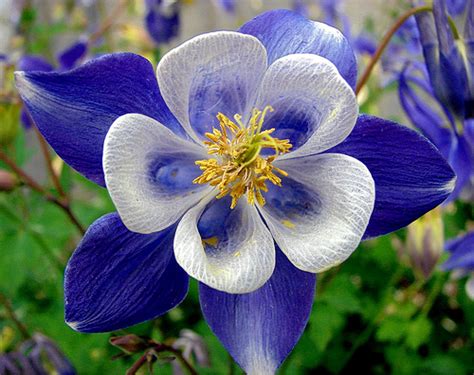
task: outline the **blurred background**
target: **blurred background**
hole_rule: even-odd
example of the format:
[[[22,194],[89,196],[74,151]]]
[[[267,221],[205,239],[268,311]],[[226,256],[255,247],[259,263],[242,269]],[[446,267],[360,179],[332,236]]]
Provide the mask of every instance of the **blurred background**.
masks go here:
[[[126,372],[143,352],[113,337],[130,334],[143,335],[185,351],[201,374],[237,374],[242,373],[204,322],[200,311],[196,283],[192,281],[188,297],[181,305],[158,319],[121,331],[108,334],[82,334],[75,332],[63,322],[63,271],[68,259],[81,238],[79,227],[85,228],[96,219],[114,209],[106,190],[95,185],[65,165],[46,144],[22,109],[13,81],[13,70],[68,70],[104,53],[128,51],[143,55],[155,64],[170,49],[195,35],[212,30],[233,30],[264,10],[279,8],[293,9],[306,16],[338,27],[353,44],[361,71],[366,67],[383,35],[398,17],[410,7],[409,2],[393,0],[164,0],[160,1],[108,0],[0,0],[0,150],[44,190],[40,193],[22,184],[8,163],[0,161],[0,374],[20,373],[26,357],[49,374],[121,374]],[[279,374],[343,374],[358,371],[368,374],[471,374],[474,370],[474,303],[470,297],[467,272],[445,272],[439,266],[449,258],[444,242],[474,228],[472,202],[457,200],[432,211],[406,229],[365,243],[342,265],[319,276],[315,302],[306,332],[280,370]],[[399,101],[397,77],[406,54],[416,61],[423,61],[420,47],[409,47],[413,36],[408,27],[396,35],[367,85],[358,97],[362,111],[412,126]],[[157,358],[154,372],[160,374],[182,373],[170,357]],[[49,195],[63,199],[78,220],[75,226],[68,218],[67,212],[49,199]]]

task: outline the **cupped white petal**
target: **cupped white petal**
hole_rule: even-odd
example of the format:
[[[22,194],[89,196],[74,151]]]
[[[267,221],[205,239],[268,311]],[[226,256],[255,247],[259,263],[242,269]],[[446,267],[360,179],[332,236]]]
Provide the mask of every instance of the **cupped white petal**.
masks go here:
[[[212,288],[229,293],[246,293],[254,291],[263,285],[272,275],[275,265],[275,249],[272,237],[259,215],[255,207],[241,199],[234,209],[229,208],[230,202],[226,198],[208,203],[215,198],[211,197],[201,202],[185,214],[179,223],[175,234],[174,247],[175,256],[178,263],[188,274]]]
[[[289,139],[293,146],[292,151],[280,158],[293,158],[322,152],[336,145],[345,139],[350,133],[355,125],[358,114],[358,107],[354,92],[337,70],[335,65],[323,57],[312,54],[295,54],[283,57],[275,61],[267,70],[261,83],[256,103],[256,108],[263,108],[268,105],[272,106],[274,111],[267,114],[264,124],[264,129],[275,128],[274,137],[282,139]]]
[[[199,168],[193,163],[197,160],[206,158],[206,153],[202,147],[178,137],[167,128],[152,118],[138,114],[128,114],[120,117],[115,121],[108,132],[104,143],[103,166],[107,188],[121,218],[129,230],[140,233],[150,233],[162,230],[177,221],[188,209],[196,204],[211,188],[206,186],[193,184],[192,180],[200,174]]]
[[[250,107],[254,102],[257,88],[267,67],[267,57],[265,48],[257,38],[239,33],[227,31],[218,31],[197,36],[171,51],[162,58],[157,68],[157,76],[162,96],[171,111],[194,140],[200,142],[206,132],[210,132],[214,126],[218,125],[216,118],[217,113],[221,112],[231,118],[237,113],[242,114],[250,111]]]
[[[316,273],[323,271],[339,264],[349,257],[359,244],[367,226],[374,206],[375,194],[374,181],[368,169],[359,161],[349,156],[341,154],[321,154],[302,158],[277,161],[276,165],[288,172],[289,178],[284,178],[281,188],[274,187],[266,196],[267,202],[260,210],[278,245],[292,263],[301,270]]]

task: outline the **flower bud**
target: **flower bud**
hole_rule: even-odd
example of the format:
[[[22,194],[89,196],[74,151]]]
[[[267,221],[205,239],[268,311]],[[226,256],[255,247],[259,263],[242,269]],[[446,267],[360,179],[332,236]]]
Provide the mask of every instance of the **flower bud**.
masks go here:
[[[145,340],[134,334],[130,334],[123,336],[119,336],[110,338],[110,343],[115,346],[127,353],[134,353],[141,352],[148,348],[149,346]]]
[[[436,208],[411,224],[407,228],[408,230],[405,251],[408,256],[410,262],[416,273],[424,278],[428,278],[436,265],[443,250],[444,244],[443,223],[440,209]]]
[[[0,191],[4,191],[8,192],[14,190],[16,186],[17,187],[19,182],[16,176],[13,174],[7,171],[0,169]]]

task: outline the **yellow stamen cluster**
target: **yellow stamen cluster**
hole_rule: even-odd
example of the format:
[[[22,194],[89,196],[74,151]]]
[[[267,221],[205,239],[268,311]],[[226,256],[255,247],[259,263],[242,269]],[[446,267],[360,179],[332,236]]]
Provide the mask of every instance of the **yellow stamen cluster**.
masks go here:
[[[276,172],[283,176],[287,176],[286,172],[272,165],[272,163],[279,154],[287,153],[292,147],[288,139],[280,140],[271,136],[275,129],[262,130],[264,119],[267,112],[274,109],[269,105],[262,111],[257,109],[253,110],[248,126],[243,125],[241,116],[237,113],[234,117],[235,123],[222,113],[218,113],[217,117],[221,130],[214,128],[212,133],[205,134],[208,139],[204,143],[208,149],[208,153],[215,156],[214,158],[195,161],[203,173],[192,182],[202,184],[207,183],[218,188],[220,192],[216,198],[221,198],[227,195],[232,197],[231,209],[235,207],[240,197],[246,195],[249,203],[253,205],[256,201],[262,206],[266,203],[262,193],[268,191],[266,184],[267,180],[277,186],[281,186],[281,178],[274,173]],[[272,155],[265,157],[259,156],[262,148],[271,148],[276,152]]]

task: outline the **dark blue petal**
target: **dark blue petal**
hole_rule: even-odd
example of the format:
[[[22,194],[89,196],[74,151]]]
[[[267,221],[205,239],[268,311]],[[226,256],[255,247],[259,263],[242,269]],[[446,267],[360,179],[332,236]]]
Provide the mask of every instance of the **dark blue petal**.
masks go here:
[[[377,48],[377,44],[374,38],[370,35],[366,33],[362,33],[352,40],[352,41],[354,48],[358,53],[363,54],[373,55],[375,52]]]
[[[453,142],[447,159],[457,176],[456,185],[454,190],[450,196],[448,201],[451,201],[457,198],[462,192],[465,187],[469,185],[471,175],[473,171],[473,157],[471,145],[467,142],[466,138],[461,136],[462,137],[455,137]]]
[[[101,185],[105,185],[102,165],[103,141],[108,130],[115,119],[126,113],[140,113],[156,119],[175,132],[180,132],[180,126],[165,104],[158,87],[153,67],[145,58],[129,53],[119,53],[104,56],[85,64],[74,70],[60,73],[56,72],[47,73],[37,72],[17,73],[16,82],[19,91],[39,129],[61,158],[85,176]]]
[[[463,34],[464,39],[467,41],[473,42],[474,40],[474,4],[472,0],[468,0],[465,2],[469,3],[467,9],[468,10],[464,27]],[[472,59],[471,62],[472,64]]]
[[[453,141],[455,137],[447,122],[432,107],[426,103],[426,97],[422,98],[415,89],[416,88],[421,92],[433,98],[432,103],[437,103],[433,93],[429,85],[423,85],[422,82],[411,75],[410,65],[406,65],[399,76],[399,98],[403,108],[413,124],[440,149],[444,156],[447,157]]]
[[[365,238],[386,234],[405,226],[435,207],[445,200],[454,188],[454,172],[434,146],[420,134],[408,128],[390,121],[367,115],[361,115],[353,131],[345,141],[327,152],[342,153],[355,157],[367,166],[375,181],[376,198],[374,211],[365,234]]]
[[[357,75],[357,69],[355,55],[347,39],[337,30],[325,24],[312,21],[295,12],[287,10],[272,10],[264,13],[243,25],[239,31],[257,37],[267,49],[269,64],[279,58],[290,54],[301,53],[309,53],[319,55],[326,58],[335,64],[341,74],[351,87],[355,87]]]
[[[465,106],[466,112],[465,117],[468,119],[474,119],[474,0],[468,0],[468,12],[466,18],[463,34],[463,36],[466,54],[465,64],[466,64],[467,75],[469,79],[468,84],[468,91]]]
[[[444,270],[450,270],[458,268],[470,271],[470,270],[474,270],[474,232],[470,232],[446,243],[446,248],[451,254],[450,258],[441,266]]]
[[[300,337],[307,323],[311,309],[315,289],[316,275],[297,270],[278,249],[277,252],[277,261],[274,273],[270,280],[262,287],[254,292],[246,294],[233,294],[217,291],[203,284],[199,287],[201,307],[205,318],[210,327],[237,362],[247,373],[256,374],[265,374],[274,372],[288,355]]]
[[[445,0],[435,0],[433,4],[433,15],[427,12],[423,12],[415,16],[419,28],[424,55],[430,78],[436,97],[458,117],[463,118],[465,114],[465,104],[464,102],[468,86],[468,78],[462,55],[454,40],[448,21],[446,4]]]
[[[21,124],[22,124],[25,129],[29,129],[31,128],[33,124],[30,117],[27,112],[25,108],[21,108],[20,117]]]
[[[167,2],[160,0],[146,0],[147,8],[147,13],[145,17],[145,25],[149,34],[157,44],[166,43],[170,41],[174,37],[178,35],[180,22],[179,11],[179,7],[177,2]]]
[[[73,44],[67,48],[58,55],[58,60],[61,70],[67,70],[71,69],[76,66],[80,59],[82,59],[86,55],[88,47],[86,42],[82,41],[78,41]]]
[[[43,71],[48,72],[53,70],[54,68],[46,59],[41,56],[37,55],[23,55],[19,60],[17,64],[16,68],[21,71]]]
[[[446,2],[449,14],[453,16],[457,16],[462,14],[466,8],[466,6],[469,2],[471,0],[446,0]]]
[[[117,214],[113,213],[102,217],[92,224],[68,263],[65,275],[65,317],[68,324],[76,330],[83,332],[103,332],[119,329],[151,319],[163,314],[181,302],[187,293],[188,285],[188,276],[176,263],[173,252],[174,227],[153,234],[145,235],[128,231]]]

